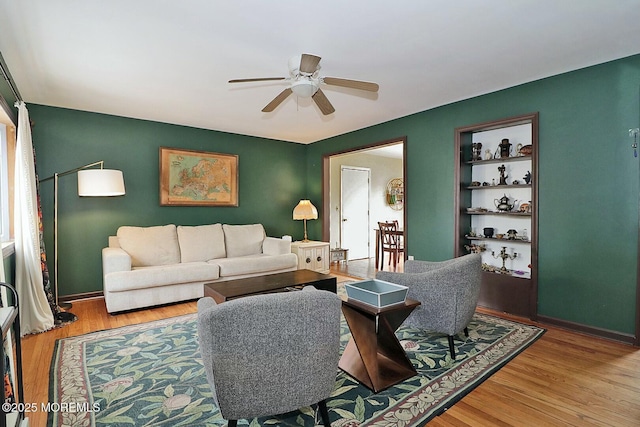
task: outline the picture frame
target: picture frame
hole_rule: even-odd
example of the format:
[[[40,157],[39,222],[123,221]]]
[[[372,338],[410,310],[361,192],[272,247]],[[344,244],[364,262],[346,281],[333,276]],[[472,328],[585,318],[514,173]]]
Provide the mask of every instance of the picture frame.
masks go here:
[[[160,206],[222,206],[237,207],[239,199],[238,155],[165,147],[160,147],[159,157],[160,201]]]

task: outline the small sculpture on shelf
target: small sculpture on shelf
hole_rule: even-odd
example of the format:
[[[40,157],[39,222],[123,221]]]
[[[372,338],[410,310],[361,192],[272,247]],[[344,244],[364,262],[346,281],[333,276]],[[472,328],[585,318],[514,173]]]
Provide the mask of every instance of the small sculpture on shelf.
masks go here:
[[[525,145],[521,147],[517,150],[517,154],[520,156],[528,156],[532,154],[533,150],[533,147],[530,143],[529,145]]]
[[[527,202],[529,203],[525,202],[521,203],[518,210],[521,213],[531,213],[531,201]]]
[[[491,265],[486,263],[482,263],[482,267],[481,265],[483,271],[492,272],[496,272],[497,267]]]
[[[482,244],[478,244],[472,243],[474,244],[466,245],[464,246],[466,250],[470,253],[481,253],[485,251],[486,251],[486,245]]]
[[[500,144],[499,143],[500,153],[500,157],[502,158],[506,158],[510,157],[510,149],[512,144],[508,141],[510,140],[506,138],[502,140]]]
[[[485,151],[484,160],[490,160],[494,157],[493,156],[490,149],[486,149]]]
[[[527,172],[523,178],[523,179],[527,185],[531,183],[531,173],[532,172],[528,171]]]
[[[472,143],[472,161],[475,161],[482,160],[481,151],[482,147],[482,143]]]
[[[497,185],[507,185],[506,179],[507,177],[505,174],[506,168],[504,164],[503,164],[497,168],[500,174],[499,184]]]
[[[509,229],[507,232],[507,236],[508,240],[514,240],[518,239],[517,232],[517,230],[513,229]]]
[[[494,258],[498,259],[498,258],[502,259],[502,266],[499,271],[501,273],[505,274],[509,274],[509,270],[507,269],[505,264],[507,259],[511,259],[512,260],[516,258],[517,258],[517,253],[515,252],[514,251],[512,255],[507,254],[507,252],[506,247],[502,247],[502,249],[498,255],[496,256],[494,251],[491,253]]]

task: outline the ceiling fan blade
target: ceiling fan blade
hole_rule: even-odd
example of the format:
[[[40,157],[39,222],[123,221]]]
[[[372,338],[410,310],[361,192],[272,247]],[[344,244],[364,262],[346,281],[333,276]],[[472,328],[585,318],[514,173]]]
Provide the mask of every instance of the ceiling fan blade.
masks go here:
[[[321,89],[318,89],[312,97],[315,102],[323,114],[327,115],[335,112],[335,109],[328,99],[322,91]]]
[[[286,88],[288,89],[285,89],[278,95],[268,104],[262,109],[262,112],[271,112],[283,102],[292,92],[291,88]]]
[[[237,83],[250,82],[265,81],[280,80],[284,80],[287,78],[283,77],[268,77],[266,78],[257,78],[241,79],[237,79],[229,80],[229,83]]]
[[[324,77],[323,80],[325,84],[344,87],[362,90],[376,92],[379,90],[379,85],[375,83],[353,80],[339,78],[329,77]]]
[[[300,72],[308,73],[312,74],[317,70],[319,62],[320,62],[321,58],[317,56],[308,54],[302,54],[301,59],[300,66],[299,68]]]

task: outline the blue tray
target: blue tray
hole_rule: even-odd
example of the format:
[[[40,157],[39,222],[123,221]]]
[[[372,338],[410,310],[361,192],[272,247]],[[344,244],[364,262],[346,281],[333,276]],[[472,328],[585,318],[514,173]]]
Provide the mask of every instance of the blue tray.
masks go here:
[[[408,289],[406,286],[396,284],[380,280],[370,279],[344,285],[349,299],[353,299],[377,307],[383,307],[404,302],[405,301]]]

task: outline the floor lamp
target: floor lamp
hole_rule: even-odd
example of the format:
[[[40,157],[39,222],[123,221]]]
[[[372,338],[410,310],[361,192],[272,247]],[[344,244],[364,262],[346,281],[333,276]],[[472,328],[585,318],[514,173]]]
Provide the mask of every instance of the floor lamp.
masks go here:
[[[61,308],[68,309],[72,307],[72,304],[67,302],[59,302],[58,283],[58,181],[60,177],[78,172],[78,195],[82,197],[102,197],[119,196],[125,194],[124,180],[122,170],[103,169],[104,161],[99,161],[60,173],[56,173],[52,176],[39,181],[43,182],[54,179],[54,278],[55,300],[57,306]],[[63,322],[72,321],[77,317],[71,312],[60,312],[57,316],[56,320]],[[89,169],[96,166],[100,166],[100,169]]]

